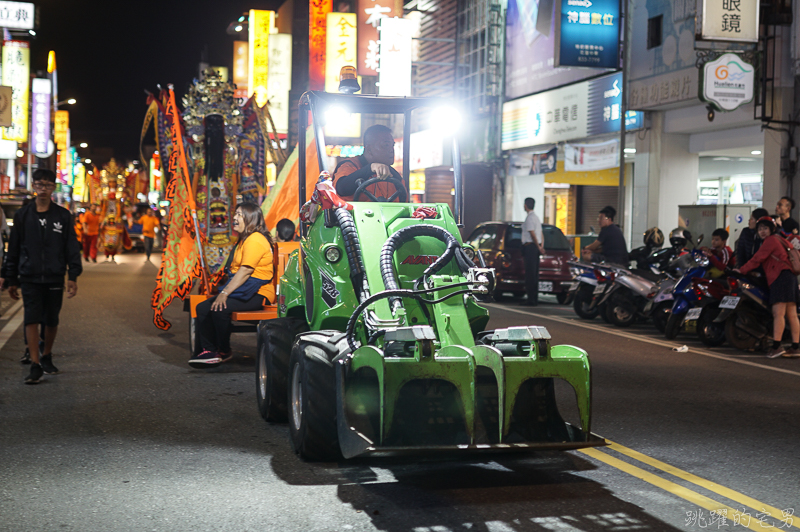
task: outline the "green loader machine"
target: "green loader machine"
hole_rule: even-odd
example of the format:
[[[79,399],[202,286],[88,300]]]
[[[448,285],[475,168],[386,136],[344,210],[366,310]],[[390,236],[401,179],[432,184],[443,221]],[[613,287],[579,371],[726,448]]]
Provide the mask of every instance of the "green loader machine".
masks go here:
[[[301,97],[299,117],[300,203],[306,202],[305,132],[311,115],[320,169],[326,169],[324,119],[333,109],[365,115],[401,115],[403,120],[403,182],[395,179],[397,192],[388,198],[375,197],[367,189],[377,178],[361,182],[348,211],[344,208],[321,209],[312,223],[301,223],[299,248],[290,255],[278,286],[278,318],[259,322],[256,386],[259,411],[266,421],[288,422],[293,449],[305,460],[331,461],[373,453],[499,450],[574,449],[607,444],[591,431],[591,372],[587,352],[571,345],[552,345],[548,330],[538,325],[485,331],[490,313],[480,303],[491,299],[495,270],[484,267],[481,254],[462,243],[459,228],[464,209],[459,145],[454,135],[451,151],[455,183],[455,205],[408,203],[410,133],[412,121],[435,114],[443,100],[424,98],[391,98],[309,91]],[[565,422],[556,405],[554,379],[563,379],[574,388],[581,427]]]

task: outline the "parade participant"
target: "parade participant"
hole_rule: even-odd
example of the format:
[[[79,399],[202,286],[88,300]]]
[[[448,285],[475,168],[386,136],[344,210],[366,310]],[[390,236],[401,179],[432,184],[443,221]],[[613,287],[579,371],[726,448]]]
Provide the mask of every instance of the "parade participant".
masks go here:
[[[776,358],[782,355],[793,358],[800,357],[800,321],[797,314],[797,303],[800,298],[797,279],[793,273],[786,249],[789,245],[783,238],[776,234],[777,228],[775,221],[768,215],[757,220],[757,230],[763,242],[760,248],[750,260],[736,271],[745,275],[759,266],[763,266],[769,287],[769,302],[772,308],[773,322],[773,341],[771,349],[767,353],[767,358]],[[787,319],[790,327],[792,343],[790,350],[785,350],[781,347],[781,343]]]
[[[109,215],[100,227],[100,234],[98,240],[98,248],[102,247],[106,258],[106,262],[116,263],[115,259],[115,255],[121,250],[123,242],[123,233],[124,229],[122,223],[118,222],[114,215]]]
[[[83,225],[82,238],[84,260],[88,262],[91,258],[91,262],[97,262],[97,242],[99,234],[100,220],[101,222],[99,213],[100,207],[95,204],[84,212],[82,221]]]
[[[276,230],[277,240],[280,242],[291,242],[294,240],[296,227],[294,223],[290,219],[285,218],[278,221],[276,225]]]
[[[145,215],[141,217],[140,221],[142,225],[142,232],[146,256],[146,261],[150,261],[150,257],[152,252],[155,235],[155,229],[158,223],[158,221],[152,208],[148,208],[145,213]]]
[[[629,262],[627,248],[621,229],[613,222],[617,211],[611,206],[606,206],[600,212],[598,216],[598,222],[601,228],[600,232],[597,239],[582,250],[582,259],[597,262],[606,261],[627,267]]]
[[[271,282],[273,277],[273,242],[265,223],[260,207],[253,203],[246,202],[238,205],[233,218],[234,229],[239,235],[239,241],[230,254],[225,269],[229,279],[217,295],[196,306],[197,316],[196,320],[202,352],[188,360],[191,367],[198,368],[212,368],[231,359],[230,335],[231,315],[234,312],[258,310],[275,300],[275,289]]]
[[[52,170],[40,169],[33,172],[32,179],[36,200],[19,210],[15,215],[3,273],[12,299],[18,300],[21,292],[24,308],[25,334],[32,363],[29,375],[25,379],[25,384],[37,384],[44,374],[55,374],[59,371],[52,362],[52,349],[57,332],[64,288],[64,277],[68,272],[67,290],[68,298],[72,298],[77,292],[76,280],[82,271],[80,246],[77,240],[69,211],[51,202],[51,195],[55,187],[56,176]],[[40,357],[38,341],[40,322],[45,324],[45,343]]]
[[[783,196],[778,202],[776,208],[776,222],[783,232],[788,235],[797,235],[800,231],[800,224],[791,217],[791,212],[795,206],[795,202],[791,197]]]
[[[533,306],[538,306],[539,264],[541,256],[545,254],[542,226],[538,217],[534,212],[535,200],[529,197],[524,200],[524,209],[527,215],[522,227],[521,238],[523,249],[523,256],[525,268],[525,285],[527,296],[527,300],[522,305]]]
[[[366,130],[363,137],[364,151],[361,156],[346,159],[340,162],[334,171],[333,179],[337,194],[344,200],[353,201],[353,195],[358,187],[357,180],[365,181],[375,176],[382,180],[392,177],[402,181],[400,174],[390,166],[394,163],[394,139],[391,131],[388,127],[381,125],[373,125]],[[388,183],[375,183],[366,189],[375,196],[387,198],[395,193],[394,186]]]
[[[769,215],[767,209],[759,208],[752,211],[747,228],[742,229],[736,245],[736,264],[740,266],[745,264],[750,260],[761,245],[761,240],[757,233],[756,228],[758,219]]]
[[[719,277],[723,275],[725,270],[734,265],[734,257],[731,248],[727,246],[727,240],[730,234],[725,229],[719,228],[712,232],[711,248],[704,247],[702,250],[705,256],[707,256],[712,266],[711,273],[711,277]]]

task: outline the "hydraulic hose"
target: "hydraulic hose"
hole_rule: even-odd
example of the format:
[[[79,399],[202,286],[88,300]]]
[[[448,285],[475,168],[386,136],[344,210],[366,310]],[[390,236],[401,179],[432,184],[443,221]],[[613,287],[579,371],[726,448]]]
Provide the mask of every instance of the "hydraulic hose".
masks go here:
[[[351,213],[347,210],[343,208],[337,208],[334,212],[342,233],[345,249],[351,272],[351,280],[355,289],[356,289],[359,301],[364,301],[367,292],[366,288],[365,267],[363,261],[360,243],[353,219]]]
[[[396,290],[400,288],[395,275],[393,264],[394,253],[401,245],[416,237],[423,236],[433,237],[445,243],[447,247],[444,253],[424,271],[422,277],[416,281],[414,287],[417,288],[420,281],[439,271],[455,257],[458,267],[462,274],[466,273],[473,265],[454,236],[446,230],[437,226],[420,224],[406,227],[393,234],[383,246],[380,257],[380,266],[382,278],[387,291]],[[399,307],[402,301],[399,297],[391,296],[390,300],[393,313]]]
[[[467,293],[470,293],[470,289],[457,291],[435,300],[429,300],[422,297],[421,294],[435,292],[443,289],[467,285],[471,283],[458,283],[450,285],[431,289],[419,290],[398,289],[382,291],[369,297],[359,305],[349,319],[345,331],[348,344],[353,352],[359,347],[355,344],[354,335],[355,324],[358,318],[365,309],[372,303],[381,299],[406,297],[414,299],[423,304],[422,308],[425,310],[427,316],[427,310],[424,304],[435,304],[455,296]]]

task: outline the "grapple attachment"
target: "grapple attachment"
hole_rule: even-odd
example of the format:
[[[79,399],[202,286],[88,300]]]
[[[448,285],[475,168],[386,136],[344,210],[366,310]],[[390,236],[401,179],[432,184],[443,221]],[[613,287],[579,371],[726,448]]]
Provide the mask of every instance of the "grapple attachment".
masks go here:
[[[459,450],[540,448],[545,449],[571,449],[605,444],[604,440],[590,432],[590,367],[586,352],[573,346],[549,346],[550,335],[544,327],[515,327],[491,331],[483,336],[480,344],[469,347],[454,345],[441,346],[432,326],[399,327],[385,333],[384,349],[371,345],[359,347],[354,353],[338,357],[333,361],[336,372],[338,436],[342,454],[347,458],[367,453],[412,450]],[[575,389],[582,427],[574,427],[561,418],[555,403],[554,378],[564,379]]]

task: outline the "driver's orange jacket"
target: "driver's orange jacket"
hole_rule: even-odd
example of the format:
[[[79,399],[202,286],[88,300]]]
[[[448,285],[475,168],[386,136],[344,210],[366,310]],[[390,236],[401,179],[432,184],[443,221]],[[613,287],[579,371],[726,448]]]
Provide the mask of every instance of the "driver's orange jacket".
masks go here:
[[[365,169],[369,166],[369,162],[362,156],[344,159],[339,163],[334,171],[333,179],[333,183],[339,197],[346,201],[353,201],[353,195],[357,187],[354,183],[340,182],[343,177],[348,176],[360,170]],[[391,183],[381,182],[369,186],[365,189],[377,197],[382,197],[387,198],[395,193],[395,187]],[[363,177],[363,182],[374,176],[374,174],[368,174]],[[360,200],[365,201],[369,201],[368,197],[362,195]],[[399,201],[398,197],[395,201]]]

